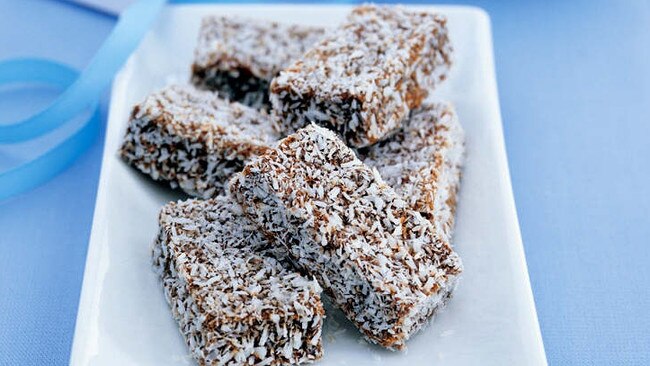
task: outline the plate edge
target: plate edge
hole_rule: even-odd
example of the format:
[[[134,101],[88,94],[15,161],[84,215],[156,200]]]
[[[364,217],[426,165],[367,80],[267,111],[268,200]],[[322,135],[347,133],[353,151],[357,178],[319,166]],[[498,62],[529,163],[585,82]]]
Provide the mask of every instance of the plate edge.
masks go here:
[[[106,188],[113,164],[110,158],[112,154],[112,147],[109,143],[111,136],[110,127],[118,121],[120,109],[115,101],[117,100],[126,88],[126,81],[132,72],[132,58],[137,50],[129,56],[129,58],[121,70],[117,73],[111,86],[110,106],[107,118],[106,129],[99,181],[91,229],[91,233],[88,245],[80,294],[73,338],[70,354],[69,365],[79,365],[87,363],[87,348],[91,338],[89,334],[91,330],[87,323],[92,312],[92,300],[98,296],[98,291],[91,286],[96,283],[101,271],[99,267],[101,251],[101,242],[104,228],[101,228],[99,222],[105,219],[105,209],[107,197]]]
[[[478,7],[472,7],[476,12],[480,22],[484,23],[483,27],[488,30],[482,34],[483,41],[482,44],[488,57],[485,61],[489,72],[489,87],[494,92],[489,94],[494,96],[494,100],[490,102],[494,107],[495,117],[499,120],[497,132],[498,138],[500,159],[503,164],[501,167],[503,175],[505,179],[506,188],[507,208],[513,217],[513,228],[516,233],[515,240],[517,243],[516,254],[523,270],[524,284],[529,310],[533,315],[533,321],[536,327],[533,331],[537,348],[537,353],[536,357],[540,365],[548,365],[543,340],[532,289],[521,231],[514,196],[505,141],[496,73],[496,69],[494,57],[494,50],[491,21],[489,14],[484,10]]]

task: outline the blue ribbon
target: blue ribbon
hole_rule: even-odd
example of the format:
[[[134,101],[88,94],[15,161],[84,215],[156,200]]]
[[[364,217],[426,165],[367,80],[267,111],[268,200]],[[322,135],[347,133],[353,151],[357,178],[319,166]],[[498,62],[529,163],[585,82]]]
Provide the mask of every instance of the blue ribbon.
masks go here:
[[[17,143],[27,141],[51,132],[84,112],[91,111],[90,116],[79,129],[60,143],[41,155],[19,166],[0,173],[0,200],[31,189],[49,180],[73,163],[76,159],[92,145],[100,128],[100,120],[98,102],[104,89],[109,85],[113,77],[135,49],[150,27],[165,3],[165,0],[139,0],[123,12],[113,30],[86,68],[80,73],[69,67],[53,61],[38,59],[18,59],[0,62],[0,84],[31,82],[49,84],[64,90],[50,106],[28,118],[5,125],[0,125],[0,143]]]

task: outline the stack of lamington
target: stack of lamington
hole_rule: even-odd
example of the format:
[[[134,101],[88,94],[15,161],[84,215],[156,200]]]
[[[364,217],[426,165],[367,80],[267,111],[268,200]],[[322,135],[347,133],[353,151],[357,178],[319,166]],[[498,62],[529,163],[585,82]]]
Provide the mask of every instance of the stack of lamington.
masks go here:
[[[164,292],[193,356],[202,364],[294,364],[322,358],[321,332],[324,315],[320,297],[321,288],[369,340],[389,349],[404,350],[406,341],[449,300],[463,267],[451,244],[464,148],[463,132],[451,104],[430,102],[427,96],[446,77],[452,59],[444,16],[394,7],[361,6],[354,9],[340,27],[326,29],[211,16],[203,20],[193,66],[192,86],[173,85],[151,95],[134,108],[120,153],[124,159],[154,179],[166,181],[197,198],[166,205],[159,214],[160,230],[153,250],[154,266],[162,281]]]

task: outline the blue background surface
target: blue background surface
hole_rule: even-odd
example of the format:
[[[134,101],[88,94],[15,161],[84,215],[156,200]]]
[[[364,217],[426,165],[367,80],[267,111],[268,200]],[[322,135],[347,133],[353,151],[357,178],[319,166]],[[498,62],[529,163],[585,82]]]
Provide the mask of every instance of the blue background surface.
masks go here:
[[[498,82],[509,162],[532,285],[548,359],[551,365],[650,365],[650,1],[544,1],[469,1],[451,2],[482,6],[492,18]],[[0,203],[0,365],[66,365],[70,351],[101,160],[103,135],[96,145],[70,168],[52,181],[32,191]],[[0,59],[19,56],[41,56],[58,60],[80,68],[84,66],[110,31],[116,19],[86,9],[50,0],[0,0]],[[0,123],[44,104],[55,94],[50,90],[0,90]],[[30,152],[34,146],[0,146],[0,169],[7,168]],[[106,96],[101,104],[104,118],[108,101]]]

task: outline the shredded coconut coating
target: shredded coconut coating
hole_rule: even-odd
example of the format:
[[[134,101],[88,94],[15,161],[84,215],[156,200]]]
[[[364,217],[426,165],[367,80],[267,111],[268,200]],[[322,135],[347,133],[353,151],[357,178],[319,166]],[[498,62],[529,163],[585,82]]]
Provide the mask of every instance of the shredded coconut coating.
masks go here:
[[[422,326],[448,300],[462,270],[460,258],[429,222],[407,204],[379,175],[377,171],[362,163],[348,147],[329,130],[313,124],[280,141],[279,147],[253,160],[231,180],[229,189],[234,198],[241,203],[245,213],[274,242],[286,246],[288,256],[296,267],[314,276],[351,321],[372,341],[390,349],[404,349],[406,340]]]
[[[452,105],[448,103],[435,103],[425,102],[420,108],[411,112],[411,116],[397,133],[388,139],[370,147],[361,153],[364,163],[377,169],[384,180],[396,190],[407,202],[410,207],[418,211],[433,224],[445,240],[451,242],[454,226],[457,198],[461,177],[461,171],[464,158],[464,132]]]
[[[408,11],[400,7],[361,6],[354,9],[347,21],[307,52],[272,81],[270,97],[280,130],[291,132],[314,122],[337,131],[350,146],[363,147],[374,144],[399,128],[411,109],[417,108],[436,84],[445,79],[451,63],[451,48],[447,34],[446,19],[438,14]]]
[[[192,81],[196,85],[216,91],[228,98],[258,108],[268,104],[268,89],[272,78],[322,38],[325,32],[324,28],[299,25],[289,25],[269,21],[217,16],[208,16],[203,19],[195,52],[195,59],[192,69]]]
[[[230,175],[240,170],[249,158],[267,151],[277,139],[269,116],[239,103],[231,103],[217,97],[215,93],[199,90],[191,86],[176,85],[167,87],[150,95],[140,104],[134,107],[120,153],[125,160],[156,180],[167,181],[174,188],[179,187],[190,195],[204,198],[213,197],[223,192],[225,184]]]
[[[279,262],[265,254],[269,246],[264,238],[241,213],[241,208],[224,195],[207,201],[195,200],[167,204],[159,215],[160,231],[153,250],[154,269],[160,276],[166,298],[193,357],[202,365],[283,365],[314,361],[322,357],[321,331],[324,313],[320,297],[321,289],[317,282],[286,268]]]

